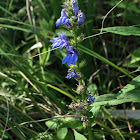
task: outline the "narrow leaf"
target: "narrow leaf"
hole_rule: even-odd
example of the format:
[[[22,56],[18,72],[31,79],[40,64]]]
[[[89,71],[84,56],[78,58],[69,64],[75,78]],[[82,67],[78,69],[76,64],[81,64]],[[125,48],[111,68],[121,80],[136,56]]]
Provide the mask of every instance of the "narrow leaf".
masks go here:
[[[119,27],[114,27],[104,28],[103,31],[107,31],[108,32],[117,34],[127,36],[133,35],[136,36],[140,36],[140,28],[131,26],[129,27],[121,26],[117,26]]]

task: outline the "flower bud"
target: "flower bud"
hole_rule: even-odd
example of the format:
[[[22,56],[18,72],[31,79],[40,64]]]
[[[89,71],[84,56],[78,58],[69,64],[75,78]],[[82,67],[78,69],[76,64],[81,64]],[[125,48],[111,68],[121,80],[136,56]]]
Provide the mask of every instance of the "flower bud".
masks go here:
[[[77,16],[78,14],[79,9],[78,4],[76,0],[73,0],[72,3],[73,12],[73,16]]]

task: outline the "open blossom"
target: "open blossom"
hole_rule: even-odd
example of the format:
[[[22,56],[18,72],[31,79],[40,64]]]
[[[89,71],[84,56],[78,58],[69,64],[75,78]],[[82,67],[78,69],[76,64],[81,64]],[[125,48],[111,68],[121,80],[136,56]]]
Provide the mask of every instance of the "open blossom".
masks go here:
[[[65,14],[65,9],[62,9],[61,13],[61,17],[58,19],[57,19],[56,23],[56,27],[57,27],[61,24],[68,25],[66,26],[71,26],[71,25],[68,18],[67,17],[66,12]]]
[[[78,16],[78,20],[77,21],[78,25],[80,25],[84,23],[84,17],[85,17],[83,13],[81,12]]]
[[[95,98],[92,98],[94,97],[90,94],[89,93],[88,99],[85,101],[90,104],[94,103]]]
[[[63,59],[62,62],[63,65],[64,63],[65,65],[66,61],[69,66],[71,64],[76,65],[76,63],[78,59],[78,51],[73,49],[70,45],[69,47],[66,48],[68,53]]]
[[[66,37],[64,32],[62,32],[62,35],[58,34],[58,37],[54,38],[52,38],[54,39],[50,41],[54,44],[52,44],[52,48],[59,47],[60,47],[60,49],[64,48],[65,46],[65,48],[69,46],[68,40],[67,37]]]
[[[75,69],[74,72],[68,71],[68,73],[66,77],[64,78],[71,79],[75,78],[82,75],[79,74],[76,74],[76,73]]]
[[[72,3],[73,15],[74,16],[76,16],[77,17],[79,9],[78,4],[76,0],[73,0]]]

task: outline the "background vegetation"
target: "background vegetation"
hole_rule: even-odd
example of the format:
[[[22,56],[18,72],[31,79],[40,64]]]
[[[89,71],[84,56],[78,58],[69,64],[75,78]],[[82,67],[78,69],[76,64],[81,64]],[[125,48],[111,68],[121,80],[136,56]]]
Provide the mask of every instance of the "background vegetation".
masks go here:
[[[0,5],[0,90],[0,135],[2,139],[19,140],[24,140],[55,139],[53,140],[62,139],[68,140],[70,139],[83,140],[88,138],[88,132],[80,118],[82,117],[77,110],[72,110],[69,106],[73,100],[76,104],[81,97],[76,91],[78,81],[65,79],[68,67],[67,65],[62,65],[62,59],[66,54],[66,52],[58,49],[51,52],[51,44],[50,40],[60,32],[64,31],[68,37],[74,36],[63,28],[55,28],[55,22],[60,16],[62,1],[54,0],[33,0],[30,2],[27,0],[1,0]],[[111,115],[108,111],[108,109],[116,110],[120,109],[127,110],[125,109],[134,110],[140,108],[140,76],[137,75],[140,70],[140,38],[140,5],[139,0],[123,0],[106,18],[103,27],[103,33],[99,35],[103,19],[107,12],[119,1],[113,0],[78,0],[80,9],[85,13],[85,25],[83,30],[85,34],[84,40],[79,46],[80,53],[79,57],[80,63],[80,70],[84,76],[87,90],[86,95],[88,98],[88,90],[97,98],[91,108],[92,117],[92,125],[93,139],[99,140],[102,139],[139,139],[140,124],[140,120],[128,120],[127,116],[123,119]],[[96,117],[99,112],[100,116]]]

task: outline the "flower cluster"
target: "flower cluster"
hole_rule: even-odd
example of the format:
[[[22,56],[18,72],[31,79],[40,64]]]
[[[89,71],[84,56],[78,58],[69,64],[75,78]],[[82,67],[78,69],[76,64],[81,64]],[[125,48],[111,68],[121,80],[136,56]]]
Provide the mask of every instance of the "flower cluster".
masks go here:
[[[86,101],[86,102],[90,104],[94,103],[95,98],[93,98],[93,97],[89,92],[89,95]]]
[[[70,46],[70,43],[69,45],[68,40],[66,36],[65,37],[65,32],[64,34],[63,31],[61,36],[58,32],[58,37],[54,38],[52,38],[54,39],[50,41],[53,43],[52,46],[53,49],[57,47],[59,47],[61,49],[65,47],[66,48]]]
[[[68,72],[67,76],[64,78],[71,79],[76,78],[82,75],[78,74],[77,75],[75,69],[73,72],[69,71]]]
[[[76,17],[78,16],[78,20],[77,21],[78,25],[82,25],[84,23],[84,19],[85,17],[83,13],[81,12],[79,12],[79,8],[76,0],[73,0],[72,3],[73,12],[73,16]],[[78,15],[78,13],[79,13],[79,14]]]
[[[71,26],[71,25],[68,18],[67,17],[66,12],[65,14],[65,9],[62,9],[61,13],[61,17],[58,19],[57,19],[56,23],[56,27],[57,27],[61,24],[68,25],[66,26]]]
[[[76,65],[76,63],[78,59],[78,51],[72,48],[69,43],[67,37],[66,38],[65,33],[62,32],[62,35],[58,34],[58,37],[52,39],[51,41],[53,44],[52,43],[52,48],[54,48],[59,47],[60,49],[65,48],[66,48],[66,49],[68,53],[63,59],[62,62],[63,65],[64,63],[65,65],[66,61],[69,66],[71,64]]]
[[[83,13],[79,10],[78,4],[76,0],[73,0],[71,4],[72,6],[73,11],[73,15],[72,19],[74,19],[78,17],[77,23],[78,25],[82,25],[84,23],[84,19],[85,17]],[[57,19],[56,23],[56,27],[57,27],[62,24],[63,24],[69,27],[73,25],[70,23],[70,19],[68,18],[66,13],[65,10],[66,9],[62,9],[61,13],[61,17],[58,19]]]
[[[75,31],[76,28],[76,30],[80,29],[76,27],[80,27],[84,22],[84,14],[79,9],[78,4],[76,0],[72,0],[71,4],[70,2],[68,2],[64,4],[69,4],[65,6],[67,7],[61,10],[61,15],[59,19],[57,19],[56,23],[56,27],[58,27],[60,25],[66,25],[63,27],[66,27],[71,32],[76,35],[77,38],[79,37],[78,36]],[[62,63],[63,64],[67,63],[68,66],[69,64],[71,68],[71,65],[76,65],[76,63],[78,59],[77,40],[79,39],[76,39],[72,40],[70,44],[64,32],[61,33],[63,34],[58,34],[58,37],[56,37],[51,40],[52,44],[52,49],[59,47],[59,49],[61,49],[65,48],[67,52],[67,55],[63,58]],[[68,76],[67,74],[66,78],[69,79],[75,78],[82,75],[77,75],[75,69],[73,72],[69,71],[68,72]]]

